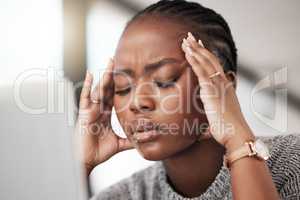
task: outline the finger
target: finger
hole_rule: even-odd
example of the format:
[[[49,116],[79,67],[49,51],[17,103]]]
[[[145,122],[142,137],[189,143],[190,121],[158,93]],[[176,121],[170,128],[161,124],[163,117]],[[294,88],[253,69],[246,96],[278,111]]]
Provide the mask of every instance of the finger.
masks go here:
[[[198,46],[195,51],[200,55],[201,55],[211,62],[212,65],[215,71],[216,72],[220,72],[220,77],[224,78],[222,79],[226,78],[224,70],[220,63],[218,58],[212,53],[208,50],[204,48]]]
[[[200,65],[200,64],[196,59],[194,56],[195,53],[188,42],[187,39],[184,38],[182,44],[182,48],[185,53],[185,56],[187,60],[191,66],[193,71],[196,75],[196,76],[202,80],[205,80],[210,81],[207,78],[207,75],[203,69]]]
[[[218,75],[212,77],[212,75],[216,73],[216,72],[215,68],[211,62],[199,53],[195,52],[195,50],[191,48],[187,47],[188,51],[186,52],[191,52],[190,55],[192,55],[202,68],[204,72],[201,74],[209,74],[208,77],[202,77],[198,76],[199,84],[201,89],[200,90],[200,97],[203,103],[204,103],[204,107],[207,112],[207,113],[211,111],[215,113],[215,112],[219,112],[220,108],[220,102],[222,102],[222,95],[224,91],[224,85],[221,83],[226,83],[223,77],[221,77],[221,73]],[[196,67],[194,71],[199,71],[199,67]]]
[[[186,50],[186,51],[185,55],[187,60],[190,64],[194,73],[195,73],[198,79],[199,84],[200,88],[200,97],[202,101],[204,104],[205,109],[210,110],[215,110],[214,105],[216,105],[217,104],[219,100],[220,94],[219,88],[217,87],[216,80],[215,82],[216,77],[213,77],[214,81],[212,81],[211,77],[210,79],[207,73],[204,69],[203,66],[205,64],[202,64],[196,59],[195,54],[196,54],[189,46],[185,45],[183,45]]]
[[[97,102],[102,101],[105,103],[108,98],[111,97],[113,92],[109,89],[113,89],[112,71],[113,69],[113,61],[114,60],[110,59],[106,69],[102,77],[97,85],[93,91],[92,94],[91,98],[95,101]]]
[[[196,75],[199,81],[200,82],[209,83],[210,81],[207,73],[201,65],[203,65],[203,63],[201,64],[197,59],[195,56],[196,53],[194,51],[184,40],[183,45],[183,49],[185,52],[185,56],[187,60],[191,66],[193,71]]]
[[[190,46],[191,44],[191,47],[195,48],[200,44],[197,44],[197,42],[195,38],[190,31],[189,33],[188,31],[188,38],[187,36],[186,40],[189,44]]]
[[[225,76],[223,68],[220,63],[218,58],[215,55],[205,48],[201,40],[196,41],[195,37],[189,32],[186,41],[190,46],[197,54],[199,59],[205,60],[205,62],[210,62],[212,67],[213,68],[209,68],[209,65],[204,65],[204,66],[208,72],[208,74],[212,74],[216,72],[220,72],[220,76],[223,78],[225,78]]]
[[[209,60],[215,62],[219,62],[218,61],[204,46],[201,40],[199,39],[197,43],[197,41],[193,35],[191,34],[193,33],[188,32],[188,36],[186,40],[193,49],[195,49],[195,51],[199,51],[197,50],[199,49],[203,51],[203,56],[207,58]],[[214,64],[216,63],[212,63]]]
[[[222,78],[225,78],[225,74],[223,68],[220,63],[218,58],[212,53],[207,49],[204,46],[201,40],[198,40],[198,43],[192,33],[189,32],[188,35],[187,40],[186,40],[194,50],[203,56],[210,61],[213,65],[215,70],[220,72]]]
[[[217,93],[215,93],[216,86],[220,86],[224,79],[221,77],[221,73],[217,72],[216,71],[213,65],[210,61],[200,54],[196,52],[195,51],[191,46],[190,44],[184,44],[186,45],[182,45],[186,48],[186,52],[191,56],[194,57],[194,58],[200,67],[192,67],[192,68],[198,77],[198,80],[201,88],[209,86],[210,87],[210,91],[208,93],[210,97],[212,93],[217,95]],[[203,77],[201,77],[199,73],[196,71],[200,71],[200,68],[203,72]],[[211,96],[214,97],[215,97],[215,95]],[[184,41],[185,43],[188,41]],[[214,74],[218,73],[217,74],[217,75]]]
[[[213,74],[216,73],[216,70],[212,63],[205,57],[201,54],[201,51],[200,53],[198,48],[198,51],[192,47],[191,48],[191,49],[193,53],[193,55],[196,60],[201,66],[208,76],[208,77]]]
[[[132,149],[134,148],[133,144],[126,138],[119,138],[118,143],[119,147],[119,151],[123,151],[127,150]]]
[[[194,55],[198,62],[202,64],[208,75],[211,75],[219,71],[220,71],[220,75],[223,76],[224,74],[223,70],[219,70],[221,69],[216,66],[220,64],[219,63],[216,57],[212,54],[206,49],[197,42],[196,41],[192,34],[189,31],[188,38],[184,41],[195,53],[195,55]],[[203,45],[201,41],[200,43]]]
[[[91,73],[88,71],[87,70],[86,75],[83,85],[80,97],[80,108],[85,108],[90,102],[90,97],[91,89],[93,81],[93,77]]]
[[[93,82],[93,78],[92,74],[88,71],[87,70],[86,74],[82,89],[81,94],[81,98],[89,98],[90,96],[91,87]]]

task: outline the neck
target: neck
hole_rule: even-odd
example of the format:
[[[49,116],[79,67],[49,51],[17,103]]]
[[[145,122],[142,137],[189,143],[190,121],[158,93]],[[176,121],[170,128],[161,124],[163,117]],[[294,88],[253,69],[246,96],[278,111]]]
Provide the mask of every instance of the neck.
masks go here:
[[[167,173],[167,177],[170,184],[177,192],[184,196],[189,197],[193,197],[198,196],[205,192],[207,188],[211,185],[218,173],[222,166],[225,149],[213,139],[211,139],[196,142],[192,145],[186,149],[179,153],[163,161]]]

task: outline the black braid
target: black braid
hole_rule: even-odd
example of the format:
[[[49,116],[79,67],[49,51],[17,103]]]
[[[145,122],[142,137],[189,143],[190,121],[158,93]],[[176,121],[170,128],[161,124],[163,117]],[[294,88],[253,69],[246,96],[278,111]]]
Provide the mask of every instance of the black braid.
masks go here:
[[[194,2],[188,2],[184,0],[161,0],[156,3],[151,5],[143,10],[139,12],[127,23],[127,27],[134,21],[143,16],[154,15],[162,16],[176,19],[178,21],[188,25],[193,31],[191,31],[198,39],[202,38],[201,39],[207,49],[214,53],[219,59],[224,68],[225,71],[229,71],[237,72],[237,50],[229,27],[227,23],[224,18],[213,10],[205,7],[198,3]]]

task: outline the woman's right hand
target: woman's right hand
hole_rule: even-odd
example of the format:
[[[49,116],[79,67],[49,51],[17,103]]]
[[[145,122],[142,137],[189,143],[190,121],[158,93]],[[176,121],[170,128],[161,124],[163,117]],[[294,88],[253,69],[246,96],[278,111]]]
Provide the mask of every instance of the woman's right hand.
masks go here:
[[[126,138],[122,138],[115,134],[111,125],[111,113],[113,105],[114,87],[112,71],[113,69],[113,60],[110,59],[108,66],[98,84],[91,94],[91,90],[93,79],[92,74],[87,72],[80,97],[79,110],[79,114],[76,129],[80,133],[82,142],[83,158],[84,165],[88,175],[95,166],[107,160],[115,154],[119,152],[133,148],[132,143]]]

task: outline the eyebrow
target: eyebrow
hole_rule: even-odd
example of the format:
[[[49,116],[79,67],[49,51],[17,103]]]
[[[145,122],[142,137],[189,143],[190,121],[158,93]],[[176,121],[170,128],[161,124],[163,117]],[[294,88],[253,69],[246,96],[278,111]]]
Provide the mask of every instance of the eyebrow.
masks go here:
[[[179,63],[180,63],[180,61],[174,58],[164,58],[156,62],[145,65],[144,70],[144,74],[148,74],[166,65],[166,64]],[[128,68],[124,68],[122,69],[118,69],[114,71],[114,75],[122,75],[120,74],[124,73],[128,75],[133,77],[135,74],[133,70]]]

